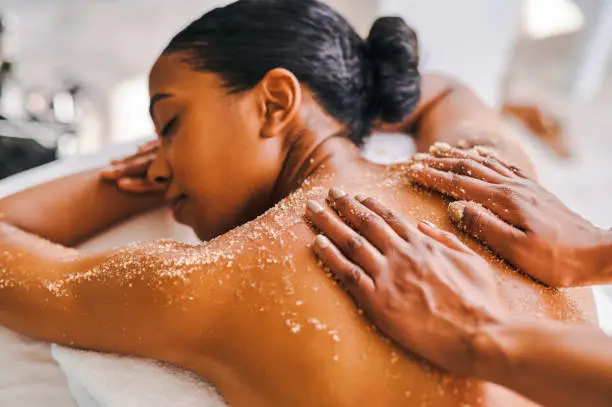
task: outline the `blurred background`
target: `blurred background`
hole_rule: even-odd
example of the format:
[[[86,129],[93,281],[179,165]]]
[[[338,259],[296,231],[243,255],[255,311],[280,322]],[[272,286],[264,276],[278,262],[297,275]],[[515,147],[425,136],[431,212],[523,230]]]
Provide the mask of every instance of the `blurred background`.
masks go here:
[[[490,105],[501,110],[534,155],[543,183],[563,198],[570,206],[604,228],[612,226],[612,28],[612,0],[327,0],[365,36],[375,18],[381,15],[400,15],[418,31],[421,40],[422,70],[444,72],[466,82]],[[148,113],[147,73],[153,62],[172,36],[185,25],[209,9],[230,1],[196,0],[0,0],[0,179],[58,159],[102,151],[110,146],[153,136],[153,128]]]

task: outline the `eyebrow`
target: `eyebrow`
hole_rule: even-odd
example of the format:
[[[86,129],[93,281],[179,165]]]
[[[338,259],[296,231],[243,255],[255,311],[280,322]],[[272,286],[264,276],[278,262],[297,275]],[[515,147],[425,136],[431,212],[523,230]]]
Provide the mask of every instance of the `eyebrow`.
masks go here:
[[[154,110],[155,104],[161,100],[174,96],[172,94],[164,93],[159,93],[157,94],[156,94],[151,98],[150,103],[149,112],[152,119],[154,120]]]

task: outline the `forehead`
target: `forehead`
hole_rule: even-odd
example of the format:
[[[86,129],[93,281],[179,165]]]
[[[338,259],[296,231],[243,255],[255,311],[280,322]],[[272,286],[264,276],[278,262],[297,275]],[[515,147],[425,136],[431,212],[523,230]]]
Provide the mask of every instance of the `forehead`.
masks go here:
[[[184,60],[186,55],[178,53],[167,54],[159,57],[153,66],[149,75],[149,90],[150,96],[160,93],[176,93],[195,92],[199,93],[207,91],[222,90],[221,82],[217,75],[212,73],[200,72],[193,70]]]

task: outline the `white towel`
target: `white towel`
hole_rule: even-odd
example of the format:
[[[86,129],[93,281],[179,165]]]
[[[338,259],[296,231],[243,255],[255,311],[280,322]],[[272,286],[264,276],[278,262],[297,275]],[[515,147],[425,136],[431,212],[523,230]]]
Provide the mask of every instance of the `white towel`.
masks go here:
[[[195,374],[154,361],[65,348],[52,344],[51,354],[60,365],[67,378],[70,391],[80,407],[164,407],[168,406],[179,407],[225,407],[226,405],[216,392],[214,388],[198,378]]]

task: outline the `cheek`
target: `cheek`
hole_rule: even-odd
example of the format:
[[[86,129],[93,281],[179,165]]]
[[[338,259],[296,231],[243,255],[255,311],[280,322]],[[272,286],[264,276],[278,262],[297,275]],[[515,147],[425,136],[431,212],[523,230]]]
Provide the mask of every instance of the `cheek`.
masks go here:
[[[198,110],[203,113],[194,114],[183,124],[175,142],[177,154],[181,150],[181,156],[175,155],[175,167],[176,175],[185,191],[194,198],[191,219],[194,227],[200,238],[209,238],[226,231],[259,215],[271,205],[270,196],[283,161],[281,155],[281,139],[261,139],[259,126],[253,111],[240,101],[220,109]]]
[[[258,145],[252,141],[258,139],[248,134],[249,129],[237,117],[216,117],[208,112],[207,114],[195,115],[184,121],[172,142],[172,160],[175,180],[182,190],[193,199],[189,209],[189,224],[197,231],[199,238],[209,238],[234,226],[243,216],[245,202],[249,201],[257,171],[257,166],[251,160]]]
[[[222,112],[211,107],[210,109],[200,109],[192,108],[189,112],[185,112],[181,118],[180,128],[172,142],[175,151],[174,160],[176,169],[186,186],[196,187],[196,191],[202,189],[201,184],[205,183],[208,188],[212,188],[222,178],[221,174],[225,166],[230,166],[232,140],[237,140],[237,136],[231,125],[222,125],[222,123],[232,123],[227,117],[221,116]]]
[[[228,101],[218,102],[205,113],[198,113],[191,119],[191,129],[189,133],[190,143],[193,149],[191,156],[199,161],[199,166],[206,174],[206,179],[213,185],[224,185],[229,187],[248,179],[254,169],[252,159],[257,156],[257,151],[259,147],[259,130],[247,97]]]

